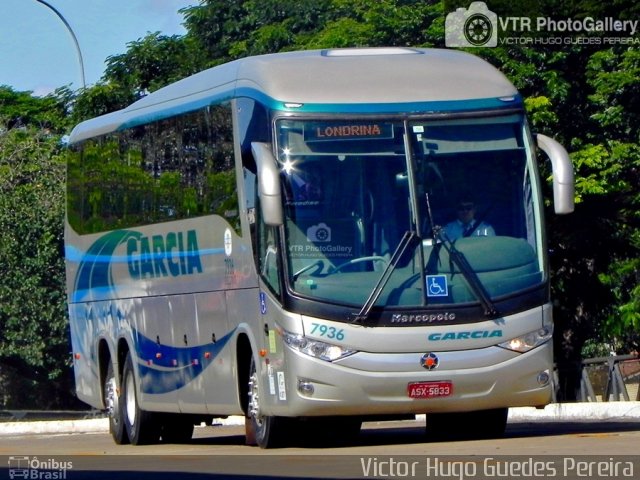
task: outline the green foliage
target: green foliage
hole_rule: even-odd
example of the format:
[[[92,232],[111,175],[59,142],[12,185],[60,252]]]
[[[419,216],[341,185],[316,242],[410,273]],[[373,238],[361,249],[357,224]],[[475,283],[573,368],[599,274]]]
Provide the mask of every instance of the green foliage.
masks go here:
[[[558,121],[558,117],[549,98],[544,96],[537,96],[525,98],[525,106],[530,121],[537,132],[553,132]]]
[[[7,86],[0,86],[0,125],[3,130],[20,127],[32,126],[52,132],[59,132],[69,125],[65,117],[68,112],[68,98],[63,95],[64,89],[59,89],[52,95],[41,98],[33,97],[30,92],[17,92]]]
[[[57,138],[47,135],[46,131],[30,127],[3,129],[0,135],[0,279],[0,378],[11,372],[19,374],[23,381],[38,381],[30,390],[22,391],[19,397],[4,395],[5,407],[43,407],[58,406],[63,402],[68,402],[70,394],[70,363],[66,314],[63,246],[64,190],[64,165],[59,159]]]
[[[163,36],[158,32],[148,34],[143,38],[127,44],[128,48],[126,53],[107,57],[104,78],[109,82],[129,91],[138,96],[147,91],[152,91],[195,72],[194,55],[190,50],[190,43],[179,36]]]
[[[129,89],[115,83],[101,83],[82,91],[75,100],[72,116],[74,123],[111,112],[125,107],[137,99],[136,94]]]
[[[637,142],[640,136],[640,49],[634,48],[629,48],[617,53],[612,49],[596,52],[588,61],[586,72],[589,85],[595,90],[588,98],[593,103],[593,112],[592,117],[602,128],[602,135],[606,138],[612,137]]]
[[[607,357],[611,355],[611,349],[610,345],[601,342],[595,339],[588,339],[582,348],[581,355],[583,359],[586,359],[602,357]]]

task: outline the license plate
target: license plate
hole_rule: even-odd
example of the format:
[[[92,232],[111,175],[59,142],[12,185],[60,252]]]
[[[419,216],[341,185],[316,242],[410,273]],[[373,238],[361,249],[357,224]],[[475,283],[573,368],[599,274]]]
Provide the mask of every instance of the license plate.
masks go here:
[[[408,396],[411,398],[429,398],[444,397],[452,395],[453,391],[453,386],[451,381],[439,381],[437,382],[414,382],[408,384]]]

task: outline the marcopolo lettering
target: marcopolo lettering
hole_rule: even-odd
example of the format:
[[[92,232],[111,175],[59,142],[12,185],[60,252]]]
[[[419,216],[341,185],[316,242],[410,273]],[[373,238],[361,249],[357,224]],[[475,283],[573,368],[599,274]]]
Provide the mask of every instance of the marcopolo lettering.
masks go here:
[[[413,314],[393,314],[392,316],[391,323],[427,323],[449,321],[453,321],[456,317],[455,313],[443,312],[445,313]]]
[[[129,272],[132,278],[136,279],[153,278],[170,276],[188,275],[202,272],[202,267],[197,239],[196,230],[190,230],[186,232],[171,232],[165,235],[154,235],[150,237],[129,238],[127,242],[127,259]]]
[[[498,337],[502,337],[502,330],[478,330],[474,331],[461,331],[459,332],[433,333],[428,336],[428,341],[462,340],[467,339],[476,339]]]

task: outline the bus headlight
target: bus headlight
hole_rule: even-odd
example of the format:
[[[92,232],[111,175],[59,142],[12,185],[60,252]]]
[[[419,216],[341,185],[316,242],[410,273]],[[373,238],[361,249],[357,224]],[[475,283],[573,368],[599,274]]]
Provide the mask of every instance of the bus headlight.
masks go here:
[[[317,340],[313,340],[301,335],[294,334],[284,331],[282,332],[284,343],[295,350],[310,356],[316,358],[331,362],[349,355],[355,353],[355,350]]]
[[[497,345],[503,348],[522,353],[527,352],[541,345],[551,339],[553,334],[553,325],[546,325],[535,331],[499,344]]]

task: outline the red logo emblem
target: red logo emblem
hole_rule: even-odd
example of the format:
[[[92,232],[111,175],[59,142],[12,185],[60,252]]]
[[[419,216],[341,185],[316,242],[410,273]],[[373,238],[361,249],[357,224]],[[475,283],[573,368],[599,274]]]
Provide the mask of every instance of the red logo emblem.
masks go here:
[[[439,358],[433,353],[427,353],[422,356],[422,357],[420,362],[422,367],[423,367],[428,370],[432,370],[439,366]]]

